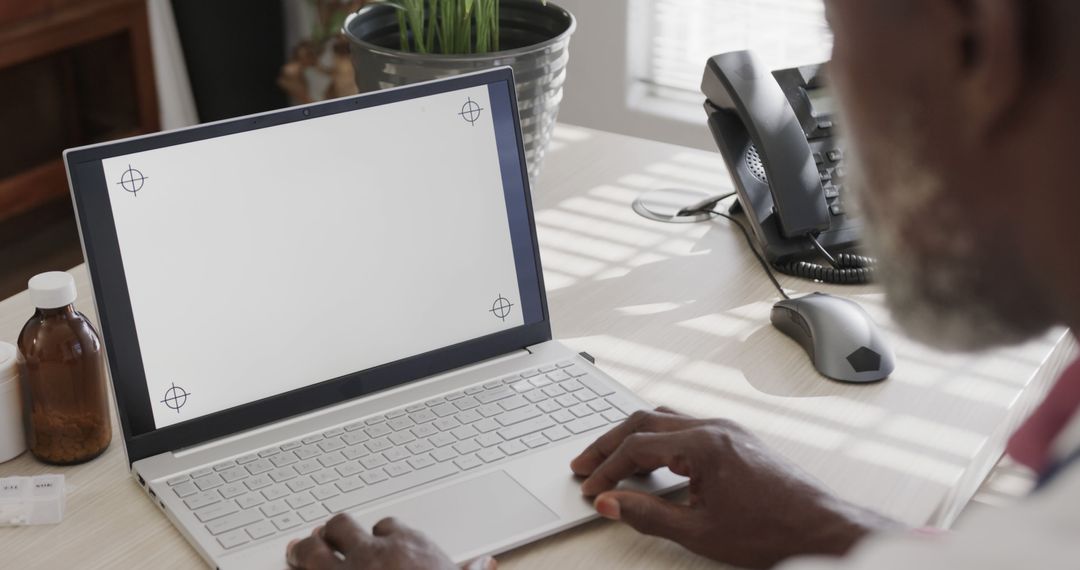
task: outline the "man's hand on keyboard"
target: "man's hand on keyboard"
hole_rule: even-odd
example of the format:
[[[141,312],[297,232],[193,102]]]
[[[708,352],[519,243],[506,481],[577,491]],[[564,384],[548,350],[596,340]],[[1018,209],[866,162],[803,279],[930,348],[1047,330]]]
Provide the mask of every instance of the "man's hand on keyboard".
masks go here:
[[[329,520],[323,527],[319,527],[307,538],[290,543],[285,556],[290,567],[299,570],[359,569],[392,570],[404,569],[459,570],[441,549],[420,533],[390,518],[384,519],[375,524],[371,533],[366,532],[347,514],[338,514]],[[494,570],[496,566],[495,560],[489,556],[467,563],[462,570]]]
[[[704,556],[743,567],[767,568],[790,556],[805,554],[842,554],[866,534],[891,523],[834,497],[809,475],[771,452],[755,437],[731,421],[695,419],[661,407],[654,412],[639,411],[592,443],[570,465],[575,474],[584,477],[582,493],[595,499],[594,506],[603,517],[624,521],[642,533],[668,538]],[[619,481],[663,467],[690,479],[688,504],[676,504],[655,496],[634,491],[614,490]]]

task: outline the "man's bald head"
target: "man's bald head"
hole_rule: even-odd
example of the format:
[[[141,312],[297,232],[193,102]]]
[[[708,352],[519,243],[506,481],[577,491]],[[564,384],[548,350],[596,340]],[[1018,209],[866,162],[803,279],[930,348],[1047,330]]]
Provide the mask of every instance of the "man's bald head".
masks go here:
[[[1080,29],[1080,2],[1070,0],[827,0],[828,14],[836,38],[831,71],[855,151],[858,196],[869,225],[867,242],[879,257],[891,307],[897,320],[915,335],[942,346],[971,349],[1019,341],[1061,322],[1080,326],[1080,153],[1075,138],[1080,129],[1080,43],[1073,30]]]

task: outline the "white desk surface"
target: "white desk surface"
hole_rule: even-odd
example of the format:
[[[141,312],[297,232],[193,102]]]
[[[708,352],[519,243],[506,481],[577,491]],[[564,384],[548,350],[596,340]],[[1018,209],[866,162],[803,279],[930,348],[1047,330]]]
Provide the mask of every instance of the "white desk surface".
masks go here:
[[[642,191],[662,187],[686,187],[722,191],[731,185],[717,154],[563,125],[557,130],[534,199],[555,336],[574,348],[592,353],[600,365],[647,400],[697,415],[731,417],[757,431],[775,448],[817,476],[844,497],[914,525],[949,525],[999,458],[1007,437],[1076,351],[1064,329],[1026,345],[979,355],[946,355],[900,338],[871,287],[831,287],[781,276],[781,282],[793,292],[827,291],[857,298],[884,327],[895,347],[899,364],[891,379],[876,385],[846,386],[817,376],[801,348],[769,325],[769,310],[778,297],[737,231],[723,220],[691,225],[671,225],[643,220],[630,210],[631,200]],[[105,455],[89,464],[68,468],[46,467],[25,454],[0,466],[0,476],[63,472],[72,486],[65,522],[57,526],[0,529],[3,566],[14,568],[191,568],[203,565],[196,554],[128,477],[119,430],[114,427],[114,443]],[[498,557],[505,568],[702,568],[716,565],[663,540],[641,537],[621,524],[597,521]],[[0,339],[13,343],[31,310],[26,292],[0,302]],[[84,266],[73,269],[80,288],[79,308],[95,320]]]

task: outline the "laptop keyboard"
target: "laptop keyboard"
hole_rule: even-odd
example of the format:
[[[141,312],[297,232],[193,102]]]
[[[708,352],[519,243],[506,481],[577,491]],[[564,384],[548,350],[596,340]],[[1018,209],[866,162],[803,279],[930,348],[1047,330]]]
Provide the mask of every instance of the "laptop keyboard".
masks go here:
[[[565,361],[480,384],[454,393],[306,437],[169,479],[166,483],[225,550],[232,549],[303,525],[322,521],[334,513],[357,508],[376,500],[485,465],[499,462],[537,448],[619,422],[639,407],[580,365]]]

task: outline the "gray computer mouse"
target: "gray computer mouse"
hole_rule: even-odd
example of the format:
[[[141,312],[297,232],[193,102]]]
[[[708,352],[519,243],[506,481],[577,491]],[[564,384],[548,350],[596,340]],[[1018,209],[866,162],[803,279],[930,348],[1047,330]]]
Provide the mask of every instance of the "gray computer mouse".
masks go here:
[[[771,313],[771,320],[775,327],[798,342],[808,353],[815,367],[822,375],[838,381],[859,383],[881,381],[890,375],[895,365],[894,353],[879,331],[877,326],[863,308],[851,300],[820,293],[814,293],[803,297],[783,300],[775,304]]]

